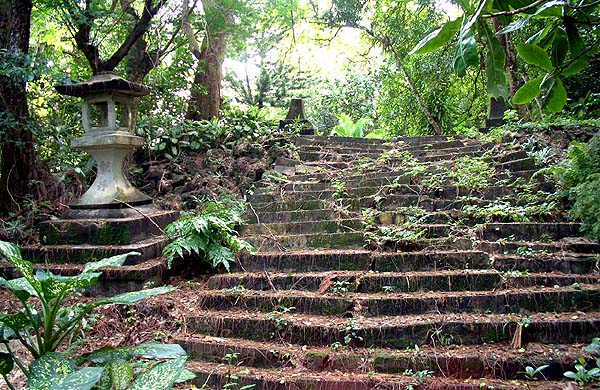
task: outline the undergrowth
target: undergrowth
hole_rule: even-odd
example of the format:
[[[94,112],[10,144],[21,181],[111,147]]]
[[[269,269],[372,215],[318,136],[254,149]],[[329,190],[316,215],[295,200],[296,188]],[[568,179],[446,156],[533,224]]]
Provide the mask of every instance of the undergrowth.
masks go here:
[[[189,255],[198,260],[206,262],[214,269],[222,267],[229,272],[231,265],[236,262],[236,254],[244,251],[253,252],[253,247],[248,243],[240,238],[234,228],[244,222],[242,216],[245,210],[245,202],[230,200],[209,201],[200,212],[184,212],[180,218],[167,226],[165,231],[173,240],[163,250],[163,254],[167,259],[170,268],[176,257],[184,258]]]

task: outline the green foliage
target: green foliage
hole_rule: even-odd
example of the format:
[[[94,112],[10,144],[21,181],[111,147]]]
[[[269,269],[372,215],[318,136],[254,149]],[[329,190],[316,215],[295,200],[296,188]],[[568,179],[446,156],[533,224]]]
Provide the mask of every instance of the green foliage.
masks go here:
[[[337,125],[332,129],[331,135],[334,135],[342,137],[353,137],[362,138],[364,135],[364,129],[369,123],[369,119],[365,118],[361,118],[355,122],[346,114],[342,113],[339,117],[339,121]]]
[[[176,257],[185,258],[186,255],[193,255],[200,260],[208,263],[215,269],[222,267],[229,271],[232,264],[236,262],[235,254],[244,251],[253,252],[252,246],[240,238],[235,230],[235,226],[243,223],[242,215],[245,210],[245,204],[241,202],[229,201],[216,202],[212,201],[207,203],[203,210],[198,214],[191,212],[185,213],[182,217],[168,225],[164,231],[174,240],[163,249],[163,254],[167,259],[170,267]]]
[[[7,354],[2,355],[3,371],[11,371],[14,362],[28,378],[30,389],[62,389],[66,388],[89,389],[99,381],[104,369],[95,367],[77,368],[75,362],[55,351],[64,343],[71,345],[86,316],[97,307],[110,304],[132,304],[150,296],[166,293],[175,290],[171,287],[161,287],[116,295],[112,297],[102,298],[88,303],[66,304],[66,301],[82,290],[96,283],[102,273],[97,270],[106,267],[122,265],[128,256],[138,254],[133,252],[86,264],[82,272],[74,276],[55,275],[48,271],[38,270],[35,274],[33,264],[23,259],[17,246],[0,240],[0,258],[11,263],[23,277],[10,280],[0,278],[0,286],[8,290],[22,305],[22,309],[16,313],[0,315],[0,341],[7,350]],[[117,357],[121,361],[127,356],[154,356],[156,351],[170,352],[160,356],[169,357],[176,348],[178,356],[185,355],[179,346],[158,346],[153,343],[127,349],[121,349],[111,354],[107,350],[95,352],[88,356],[109,356],[104,358],[104,363],[109,363]],[[14,338],[33,356],[34,360],[28,370],[9,344]],[[89,360],[85,355],[80,358],[84,361]]]
[[[600,9],[600,4],[581,2],[577,4],[561,0],[531,3],[515,2],[508,0],[479,2],[477,8],[472,1],[459,1],[458,3],[465,12],[465,20],[469,20],[460,30],[456,28],[456,21],[447,22],[440,28],[422,39],[411,52],[416,54],[429,52],[440,48],[453,40],[457,31],[461,31],[456,46],[455,70],[457,74],[463,75],[467,66],[478,66],[477,61],[464,62],[465,31],[476,25],[477,36],[475,40],[486,54],[487,91],[490,95],[496,97],[506,97],[508,93],[506,82],[504,49],[496,36],[510,33],[524,42],[516,44],[517,54],[521,60],[539,72],[516,92],[512,102],[516,104],[526,104],[539,95],[546,111],[553,113],[561,111],[567,102],[567,91],[564,86],[563,79],[578,74],[588,67],[590,58],[599,51],[600,41],[597,37],[598,20],[594,17]],[[489,16],[498,16],[497,20],[505,26],[496,33],[489,26]],[[524,36],[533,29],[534,34]],[[538,77],[540,71],[544,74]]]
[[[582,384],[586,384],[591,382],[600,380],[600,358],[595,361],[596,367],[590,368],[588,370],[584,364],[575,364],[575,371],[568,371],[563,374],[565,377],[573,380],[577,382]]]
[[[564,192],[568,194],[570,199],[573,203],[570,212],[571,217],[582,220],[582,229],[587,236],[600,241],[600,133],[596,133],[587,144],[575,140],[569,145],[568,158],[555,168],[555,173]]]
[[[138,134],[147,138],[150,149],[156,157],[175,160],[185,154],[190,155],[198,152],[216,148],[231,150],[238,143],[244,140],[251,141],[264,140],[283,135],[282,130],[277,130],[277,126],[275,121],[267,117],[267,111],[251,107],[245,110],[229,107],[221,119],[195,121],[189,120],[182,120],[167,115],[151,116],[142,116],[138,122]]]
[[[537,379],[537,375],[541,373],[544,370],[550,366],[548,365],[542,365],[536,368],[535,368],[531,366],[527,366],[525,367],[525,371],[524,373],[528,380],[535,380]]]
[[[487,162],[481,157],[475,157],[466,156],[455,159],[453,169],[448,172],[448,176],[454,180],[454,184],[458,186],[463,186],[467,188],[474,189],[486,187],[489,185],[490,181],[496,172],[494,167]]]
[[[570,211],[571,216],[582,221],[582,229],[586,236],[596,240],[600,240],[600,173],[595,173],[587,177],[585,181],[574,187],[571,193],[571,199],[574,199],[574,203]]]

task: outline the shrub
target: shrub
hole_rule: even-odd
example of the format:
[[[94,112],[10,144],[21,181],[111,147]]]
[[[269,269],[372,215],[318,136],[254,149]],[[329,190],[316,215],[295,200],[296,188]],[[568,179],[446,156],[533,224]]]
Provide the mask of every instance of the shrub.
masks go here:
[[[587,177],[586,180],[574,187],[571,192],[571,198],[574,202],[570,212],[571,217],[582,220],[582,230],[588,237],[596,240],[600,240],[600,172]]]
[[[242,215],[245,210],[245,204],[241,202],[229,201],[210,201],[201,213],[190,212],[184,213],[182,217],[168,225],[164,231],[174,240],[163,249],[163,254],[167,259],[170,267],[176,257],[184,258],[186,254],[193,255],[203,261],[207,262],[215,269],[221,266],[230,271],[230,265],[236,261],[234,253],[245,251],[253,252],[253,248],[250,244],[240,238],[235,230],[235,226],[243,223]]]
[[[85,303],[70,304],[68,300],[84,289],[96,283],[102,273],[97,271],[105,267],[122,265],[127,257],[138,253],[133,252],[86,264],[82,272],[74,276],[55,275],[48,271],[38,270],[34,273],[33,263],[23,260],[18,246],[0,240],[0,258],[12,264],[22,277],[10,280],[0,278],[0,286],[8,290],[22,305],[22,310],[11,314],[0,314],[0,344],[4,345],[6,352],[0,353],[0,373],[4,378],[9,388],[14,389],[7,376],[16,365],[27,377],[29,390],[64,389],[90,389],[98,383],[98,390],[117,388],[121,389],[170,388],[175,381],[182,379],[190,379],[190,373],[184,369],[186,354],[180,346],[155,343],[147,343],[132,347],[113,348],[103,348],[90,354],[80,356],[74,360],[57,351],[62,346],[69,347],[87,315],[96,307],[112,304],[129,305],[150,296],[171,292],[174,288],[166,286],[126,293]],[[133,380],[133,371],[127,360],[135,357],[172,360],[156,364]],[[28,368],[12,350],[15,341],[19,342],[35,359]],[[78,368],[78,364],[91,363],[99,366]]]

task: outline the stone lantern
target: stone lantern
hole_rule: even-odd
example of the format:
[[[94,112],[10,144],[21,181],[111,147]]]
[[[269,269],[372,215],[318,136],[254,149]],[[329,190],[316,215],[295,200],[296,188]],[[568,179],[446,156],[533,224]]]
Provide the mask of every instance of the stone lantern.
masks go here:
[[[135,148],[144,145],[144,139],[134,134],[136,118],[134,99],[148,94],[150,90],[147,86],[125,80],[111,72],[103,72],[94,76],[88,81],[76,84],[56,86],[57,91],[62,94],[83,98],[82,113],[83,128],[85,132],[83,136],[72,140],[71,146],[85,151],[93,156],[97,164],[97,175],[95,181],[83,196],[69,205],[70,210],[65,216],[73,218],[80,214],[90,218],[90,210],[97,210],[96,214],[91,216],[104,217],[115,212],[99,212],[99,210],[123,209],[132,206],[139,206],[151,204],[153,200],[133,186],[126,177],[123,171],[123,161]]]

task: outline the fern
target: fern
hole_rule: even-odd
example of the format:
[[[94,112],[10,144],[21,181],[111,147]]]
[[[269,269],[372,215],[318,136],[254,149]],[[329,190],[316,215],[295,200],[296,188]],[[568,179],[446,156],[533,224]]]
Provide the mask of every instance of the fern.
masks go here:
[[[175,257],[184,258],[189,255],[202,261],[209,263],[214,270],[222,266],[229,273],[232,264],[236,261],[236,254],[246,251],[251,253],[255,251],[249,243],[239,237],[234,227],[243,223],[242,214],[244,210],[242,203],[228,201],[216,202],[212,201],[208,203],[201,214],[185,213],[177,220],[168,225],[165,231],[172,240],[163,250],[163,256],[167,258],[169,269]]]

